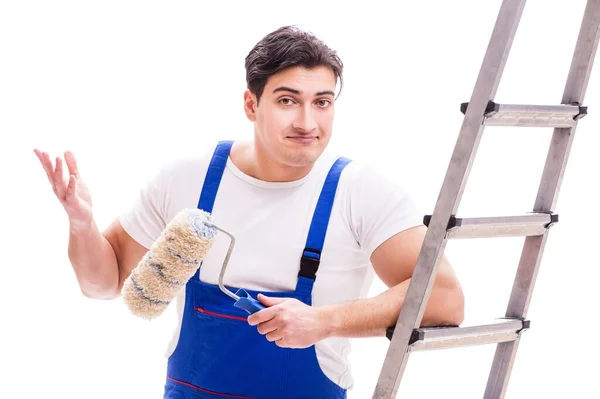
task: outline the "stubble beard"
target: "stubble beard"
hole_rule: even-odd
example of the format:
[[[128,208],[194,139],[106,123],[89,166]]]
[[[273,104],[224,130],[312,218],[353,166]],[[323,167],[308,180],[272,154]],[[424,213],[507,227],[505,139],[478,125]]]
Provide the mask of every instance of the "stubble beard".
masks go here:
[[[321,154],[320,148],[316,147],[312,148],[286,148],[283,155],[285,159],[285,163],[292,166],[299,167],[305,167],[312,166],[318,159]]]

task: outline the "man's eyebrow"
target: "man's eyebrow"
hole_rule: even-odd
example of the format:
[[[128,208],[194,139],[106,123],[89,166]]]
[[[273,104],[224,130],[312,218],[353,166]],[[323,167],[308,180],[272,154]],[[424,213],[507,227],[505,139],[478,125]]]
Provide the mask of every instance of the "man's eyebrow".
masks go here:
[[[282,86],[273,90],[273,94],[274,93],[281,91],[287,91],[291,92],[295,94],[300,94],[300,91],[298,90],[283,86]]]
[[[300,91],[289,87],[281,86],[273,90],[273,94],[274,93],[282,91],[287,91],[297,95],[300,94]],[[334,92],[330,90],[325,90],[327,91],[321,91],[316,93],[316,96],[326,95],[330,95],[335,96]]]
[[[316,95],[316,96],[327,95],[335,96],[335,93],[332,91],[330,90],[328,90],[326,91],[317,92]]]

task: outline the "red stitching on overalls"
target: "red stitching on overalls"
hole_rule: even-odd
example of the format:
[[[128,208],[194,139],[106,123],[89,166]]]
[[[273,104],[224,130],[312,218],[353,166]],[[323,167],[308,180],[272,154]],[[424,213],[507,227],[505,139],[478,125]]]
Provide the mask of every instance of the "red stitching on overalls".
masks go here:
[[[227,315],[208,311],[199,307],[196,307],[195,310],[201,313],[218,317],[231,319],[243,321],[247,321],[247,318],[240,317]]]
[[[205,392],[219,396],[220,396],[239,399],[252,399],[254,398],[239,396],[231,395],[227,394],[219,393],[201,388],[191,384],[169,377],[167,377],[168,379],[172,381],[192,388],[200,391]]]

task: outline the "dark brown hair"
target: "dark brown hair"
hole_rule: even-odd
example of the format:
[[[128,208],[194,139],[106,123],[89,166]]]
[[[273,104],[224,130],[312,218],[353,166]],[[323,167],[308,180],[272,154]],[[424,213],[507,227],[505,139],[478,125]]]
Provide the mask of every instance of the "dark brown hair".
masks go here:
[[[329,66],[333,71],[335,76],[340,82],[340,93],[343,86],[343,64],[335,51],[331,49],[311,33],[302,30],[294,26],[284,26],[270,33],[257,43],[247,56],[245,60],[246,78],[248,89],[255,94],[259,101],[269,77],[289,67],[301,66],[309,69],[319,66]]]

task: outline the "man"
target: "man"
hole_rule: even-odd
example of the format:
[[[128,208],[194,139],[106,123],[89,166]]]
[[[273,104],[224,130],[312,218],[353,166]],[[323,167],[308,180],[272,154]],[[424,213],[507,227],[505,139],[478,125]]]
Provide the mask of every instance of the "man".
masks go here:
[[[374,171],[348,159],[332,157],[325,151],[331,136],[337,83],[342,84],[342,64],[337,54],[312,35],[293,27],[283,27],[263,38],[246,56],[247,89],[244,95],[244,112],[254,127],[254,139],[249,142],[221,142],[202,155],[166,164],[142,191],[135,205],[101,234],[93,221],[90,193],[79,174],[73,153],[64,153],[70,179],[64,182],[62,158],[53,165],[48,154],[35,150],[70,221],[69,257],[84,295],[105,300],[118,297],[124,281],[171,219],[182,209],[196,206],[212,213],[217,224],[236,236],[236,245],[227,269],[226,286],[245,289],[267,308],[249,316],[231,304],[233,300],[218,290],[217,280],[229,241],[220,234],[198,270],[177,298],[179,325],[169,348],[165,398],[344,398],[353,381],[347,361],[350,337],[384,336],[386,328],[396,323],[424,237],[426,229],[409,196]],[[461,287],[448,261],[444,257],[421,325],[459,324],[463,321],[464,302]],[[374,273],[390,288],[376,297],[365,299]]]

